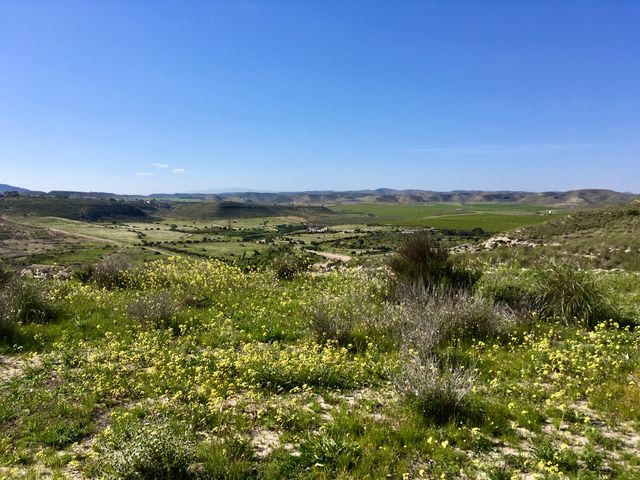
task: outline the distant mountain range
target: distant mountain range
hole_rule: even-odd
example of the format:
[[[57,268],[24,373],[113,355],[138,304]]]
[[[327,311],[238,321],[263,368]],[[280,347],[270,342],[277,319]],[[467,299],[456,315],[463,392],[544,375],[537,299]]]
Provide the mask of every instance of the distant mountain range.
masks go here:
[[[342,191],[261,192],[182,193],[168,194],[134,195],[122,195],[105,192],[55,191],[44,193],[0,183],[0,193],[11,191],[15,191],[22,195],[80,198],[115,199],[133,200],[138,199],[157,200],[161,199],[247,202],[278,205],[323,205],[353,203],[387,203],[410,204],[451,203],[469,204],[480,203],[522,204],[546,206],[600,206],[627,203],[634,199],[640,198],[638,194],[602,189],[584,189],[565,191],[533,192],[521,191],[495,191],[457,190],[446,192],[413,189],[401,190],[383,188],[372,190]]]

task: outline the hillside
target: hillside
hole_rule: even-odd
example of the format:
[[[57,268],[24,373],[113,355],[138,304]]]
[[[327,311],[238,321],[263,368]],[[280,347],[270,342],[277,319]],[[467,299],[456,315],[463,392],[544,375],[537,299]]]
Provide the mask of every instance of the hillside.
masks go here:
[[[208,201],[201,202],[194,202],[174,203],[165,213],[167,216],[185,219],[200,220],[205,220],[235,218],[253,218],[279,216],[301,216],[322,214],[329,215],[333,213],[324,207],[263,204],[256,204],[249,202],[219,201],[220,202]]]
[[[158,207],[143,201],[129,202],[111,200],[81,199],[38,197],[25,197],[9,198],[0,198],[0,215],[45,216],[52,216],[65,218],[73,220],[98,221],[123,221],[130,220],[141,221],[150,220]]]
[[[484,254],[494,261],[519,262],[528,265],[543,258],[569,259],[584,267],[593,268],[617,268],[640,271],[640,202],[636,201],[628,204],[589,210],[577,211],[565,216],[539,224],[518,229],[503,239],[493,243],[491,252]]]

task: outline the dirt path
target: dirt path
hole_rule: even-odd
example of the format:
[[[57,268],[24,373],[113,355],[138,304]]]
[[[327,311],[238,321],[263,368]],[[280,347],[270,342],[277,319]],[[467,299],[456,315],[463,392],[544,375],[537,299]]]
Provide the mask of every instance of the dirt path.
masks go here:
[[[352,257],[347,255],[334,253],[325,252],[310,250],[306,250],[307,252],[315,254],[331,260],[335,260],[343,262],[347,262],[352,259]]]

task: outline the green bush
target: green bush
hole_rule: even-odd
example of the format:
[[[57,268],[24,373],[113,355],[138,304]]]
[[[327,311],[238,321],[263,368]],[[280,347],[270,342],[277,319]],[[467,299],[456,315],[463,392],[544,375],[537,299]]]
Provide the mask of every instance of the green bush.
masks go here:
[[[58,308],[47,295],[43,285],[39,281],[15,278],[4,286],[1,294],[0,307],[3,324],[7,325],[11,323],[45,323],[53,321],[58,317],[59,312]]]
[[[608,298],[598,285],[594,276],[586,271],[582,271],[568,264],[553,264],[548,268],[538,272],[534,302],[535,308],[541,318],[560,318],[565,325],[580,324],[588,327],[592,327],[602,320],[617,319],[619,315]]]
[[[437,244],[430,235],[422,233],[410,234],[395,254],[388,259],[388,264],[398,283],[413,283],[421,285],[429,289],[438,288],[447,288],[457,290],[471,290],[483,274],[480,270],[468,268],[452,260],[447,249]]]

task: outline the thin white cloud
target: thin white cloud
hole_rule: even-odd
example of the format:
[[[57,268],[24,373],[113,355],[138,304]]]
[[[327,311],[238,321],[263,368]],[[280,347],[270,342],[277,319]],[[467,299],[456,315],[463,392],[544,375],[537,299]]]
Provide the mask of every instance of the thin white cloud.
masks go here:
[[[148,172],[140,172],[136,173],[136,176],[141,177],[146,177],[155,176],[155,174]]]
[[[182,174],[186,173],[186,169],[180,168],[174,168],[172,171],[173,174]]]
[[[151,163],[150,165],[156,168],[162,169],[166,169],[170,167],[170,165],[169,164],[157,163]]]
[[[599,144],[522,144],[518,145],[484,145],[468,146],[446,147],[430,147],[409,149],[410,152],[419,153],[428,153],[445,156],[487,155],[506,155],[526,153],[537,153],[586,150],[596,148],[602,146]]]

